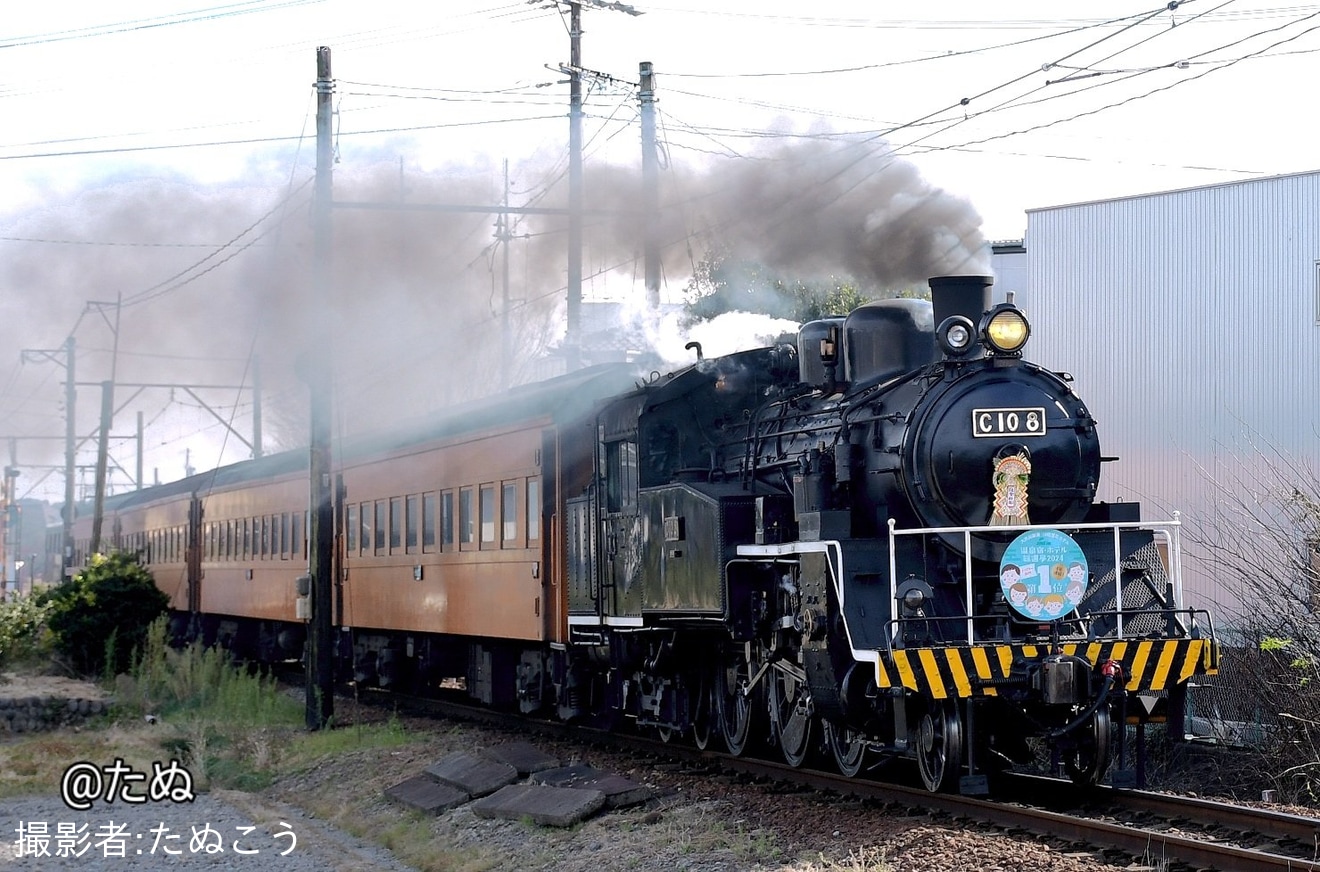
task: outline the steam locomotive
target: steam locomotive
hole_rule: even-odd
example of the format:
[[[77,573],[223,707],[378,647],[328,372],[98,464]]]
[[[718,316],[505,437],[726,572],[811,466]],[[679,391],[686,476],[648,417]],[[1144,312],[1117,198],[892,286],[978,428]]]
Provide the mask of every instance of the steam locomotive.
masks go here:
[[[334,581],[337,669],[360,684],[425,689],[455,678],[479,701],[578,720],[631,723],[707,747],[718,739],[733,755],[773,747],[792,766],[822,752],[850,776],[884,757],[914,757],[926,788],[980,793],[994,773],[1047,749],[1077,783],[1096,783],[1109,769],[1115,716],[1178,717],[1189,680],[1217,670],[1219,651],[1209,613],[1182,604],[1178,521],[1142,522],[1137,504],[1096,502],[1102,459],[1094,421],[1063,375],[1024,360],[1030,324],[1013,302],[991,305],[990,278],[957,276],[931,279],[931,300],[888,299],[803,326],[796,342],[697,361],[683,370],[642,379],[620,366],[594,367],[456,409],[418,426],[346,444],[336,452]],[[305,643],[307,457],[294,453],[253,460],[107,501],[113,546],[138,551],[171,601],[175,631],[256,659],[297,658]]]

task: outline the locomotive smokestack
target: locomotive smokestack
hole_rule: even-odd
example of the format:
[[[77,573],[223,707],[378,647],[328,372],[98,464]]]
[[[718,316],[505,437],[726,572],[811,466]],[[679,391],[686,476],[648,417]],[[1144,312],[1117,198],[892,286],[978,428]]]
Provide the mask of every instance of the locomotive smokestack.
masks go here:
[[[947,318],[954,315],[964,315],[975,325],[979,323],[982,315],[993,306],[991,288],[994,280],[992,276],[941,276],[929,278],[929,284],[932,296],[934,323],[937,328]]]

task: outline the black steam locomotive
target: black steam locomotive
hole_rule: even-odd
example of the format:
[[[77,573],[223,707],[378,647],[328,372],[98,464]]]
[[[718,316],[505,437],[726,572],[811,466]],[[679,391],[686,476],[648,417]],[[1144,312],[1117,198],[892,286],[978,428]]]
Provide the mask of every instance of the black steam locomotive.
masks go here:
[[[988,775],[1036,753],[1028,739],[1043,740],[1077,782],[1095,783],[1109,766],[1113,715],[1130,695],[1145,694],[1162,714],[1178,716],[1188,678],[1216,670],[1218,653],[1209,616],[1181,604],[1177,521],[1143,525],[1137,504],[1095,502],[1102,461],[1095,422],[1063,374],[1048,371],[1022,358],[1031,327],[1013,302],[991,305],[989,277],[932,278],[932,301],[897,299],[869,303],[847,316],[805,324],[796,343],[704,360],[602,405],[595,419],[595,482],[567,505],[569,638],[555,682],[562,716],[619,711],[668,733],[690,730],[702,747],[717,733],[734,754],[771,742],[793,766],[824,748],[852,775],[874,754],[914,755],[927,788],[983,792]]]

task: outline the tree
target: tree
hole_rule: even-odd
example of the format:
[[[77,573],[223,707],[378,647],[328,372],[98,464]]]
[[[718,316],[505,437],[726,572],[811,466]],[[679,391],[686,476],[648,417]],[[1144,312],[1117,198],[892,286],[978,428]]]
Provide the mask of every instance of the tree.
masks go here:
[[[47,622],[57,650],[68,657],[74,668],[86,674],[121,673],[130,667],[134,650],[141,647],[151,623],[167,611],[168,597],[156,587],[151,575],[139,562],[137,555],[120,552],[107,555],[95,554],[83,571],[43,594],[50,607]]]
[[[722,314],[735,311],[758,313],[803,323],[831,315],[845,315],[857,306],[874,299],[901,296],[924,296],[921,292],[906,288],[897,290],[864,289],[848,278],[831,276],[826,279],[810,281],[782,276],[764,264],[755,261],[733,258],[726,248],[713,248],[698,264],[685,289],[688,301],[685,307],[686,324],[712,319]]]
[[[1189,551],[1207,565],[1228,592],[1229,600],[1218,605],[1221,629],[1227,626],[1224,662],[1217,680],[1211,683],[1201,713],[1248,745],[1253,758],[1245,771],[1267,780],[1263,785],[1245,785],[1247,791],[1264,785],[1279,790],[1280,798],[1298,802],[1320,803],[1320,482],[1305,462],[1256,440],[1247,455],[1228,458],[1212,472],[1203,470],[1213,495],[1204,517],[1188,528]]]

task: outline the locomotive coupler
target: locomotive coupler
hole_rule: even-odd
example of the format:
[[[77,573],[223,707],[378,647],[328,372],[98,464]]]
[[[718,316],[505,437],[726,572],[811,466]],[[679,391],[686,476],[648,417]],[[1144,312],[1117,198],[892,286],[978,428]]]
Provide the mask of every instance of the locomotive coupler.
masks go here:
[[[1115,682],[1122,683],[1122,665],[1110,659],[1100,666],[1100,672],[1102,676],[1102,683],[1094,701],[1082,712],[1070,722],[1064,726],[1051,732],[1047,738],[1056,739],[1088,723],[1096,711],[1102,706],[1106,704],[1108,696]]]
[[[1044,703],[1048,705],[1078,705],[1091,699],[1090,684],[1090,663],[1083,659],[1061,654],[1050,654],[1041,663],[1038,675],[1039,689]]]

